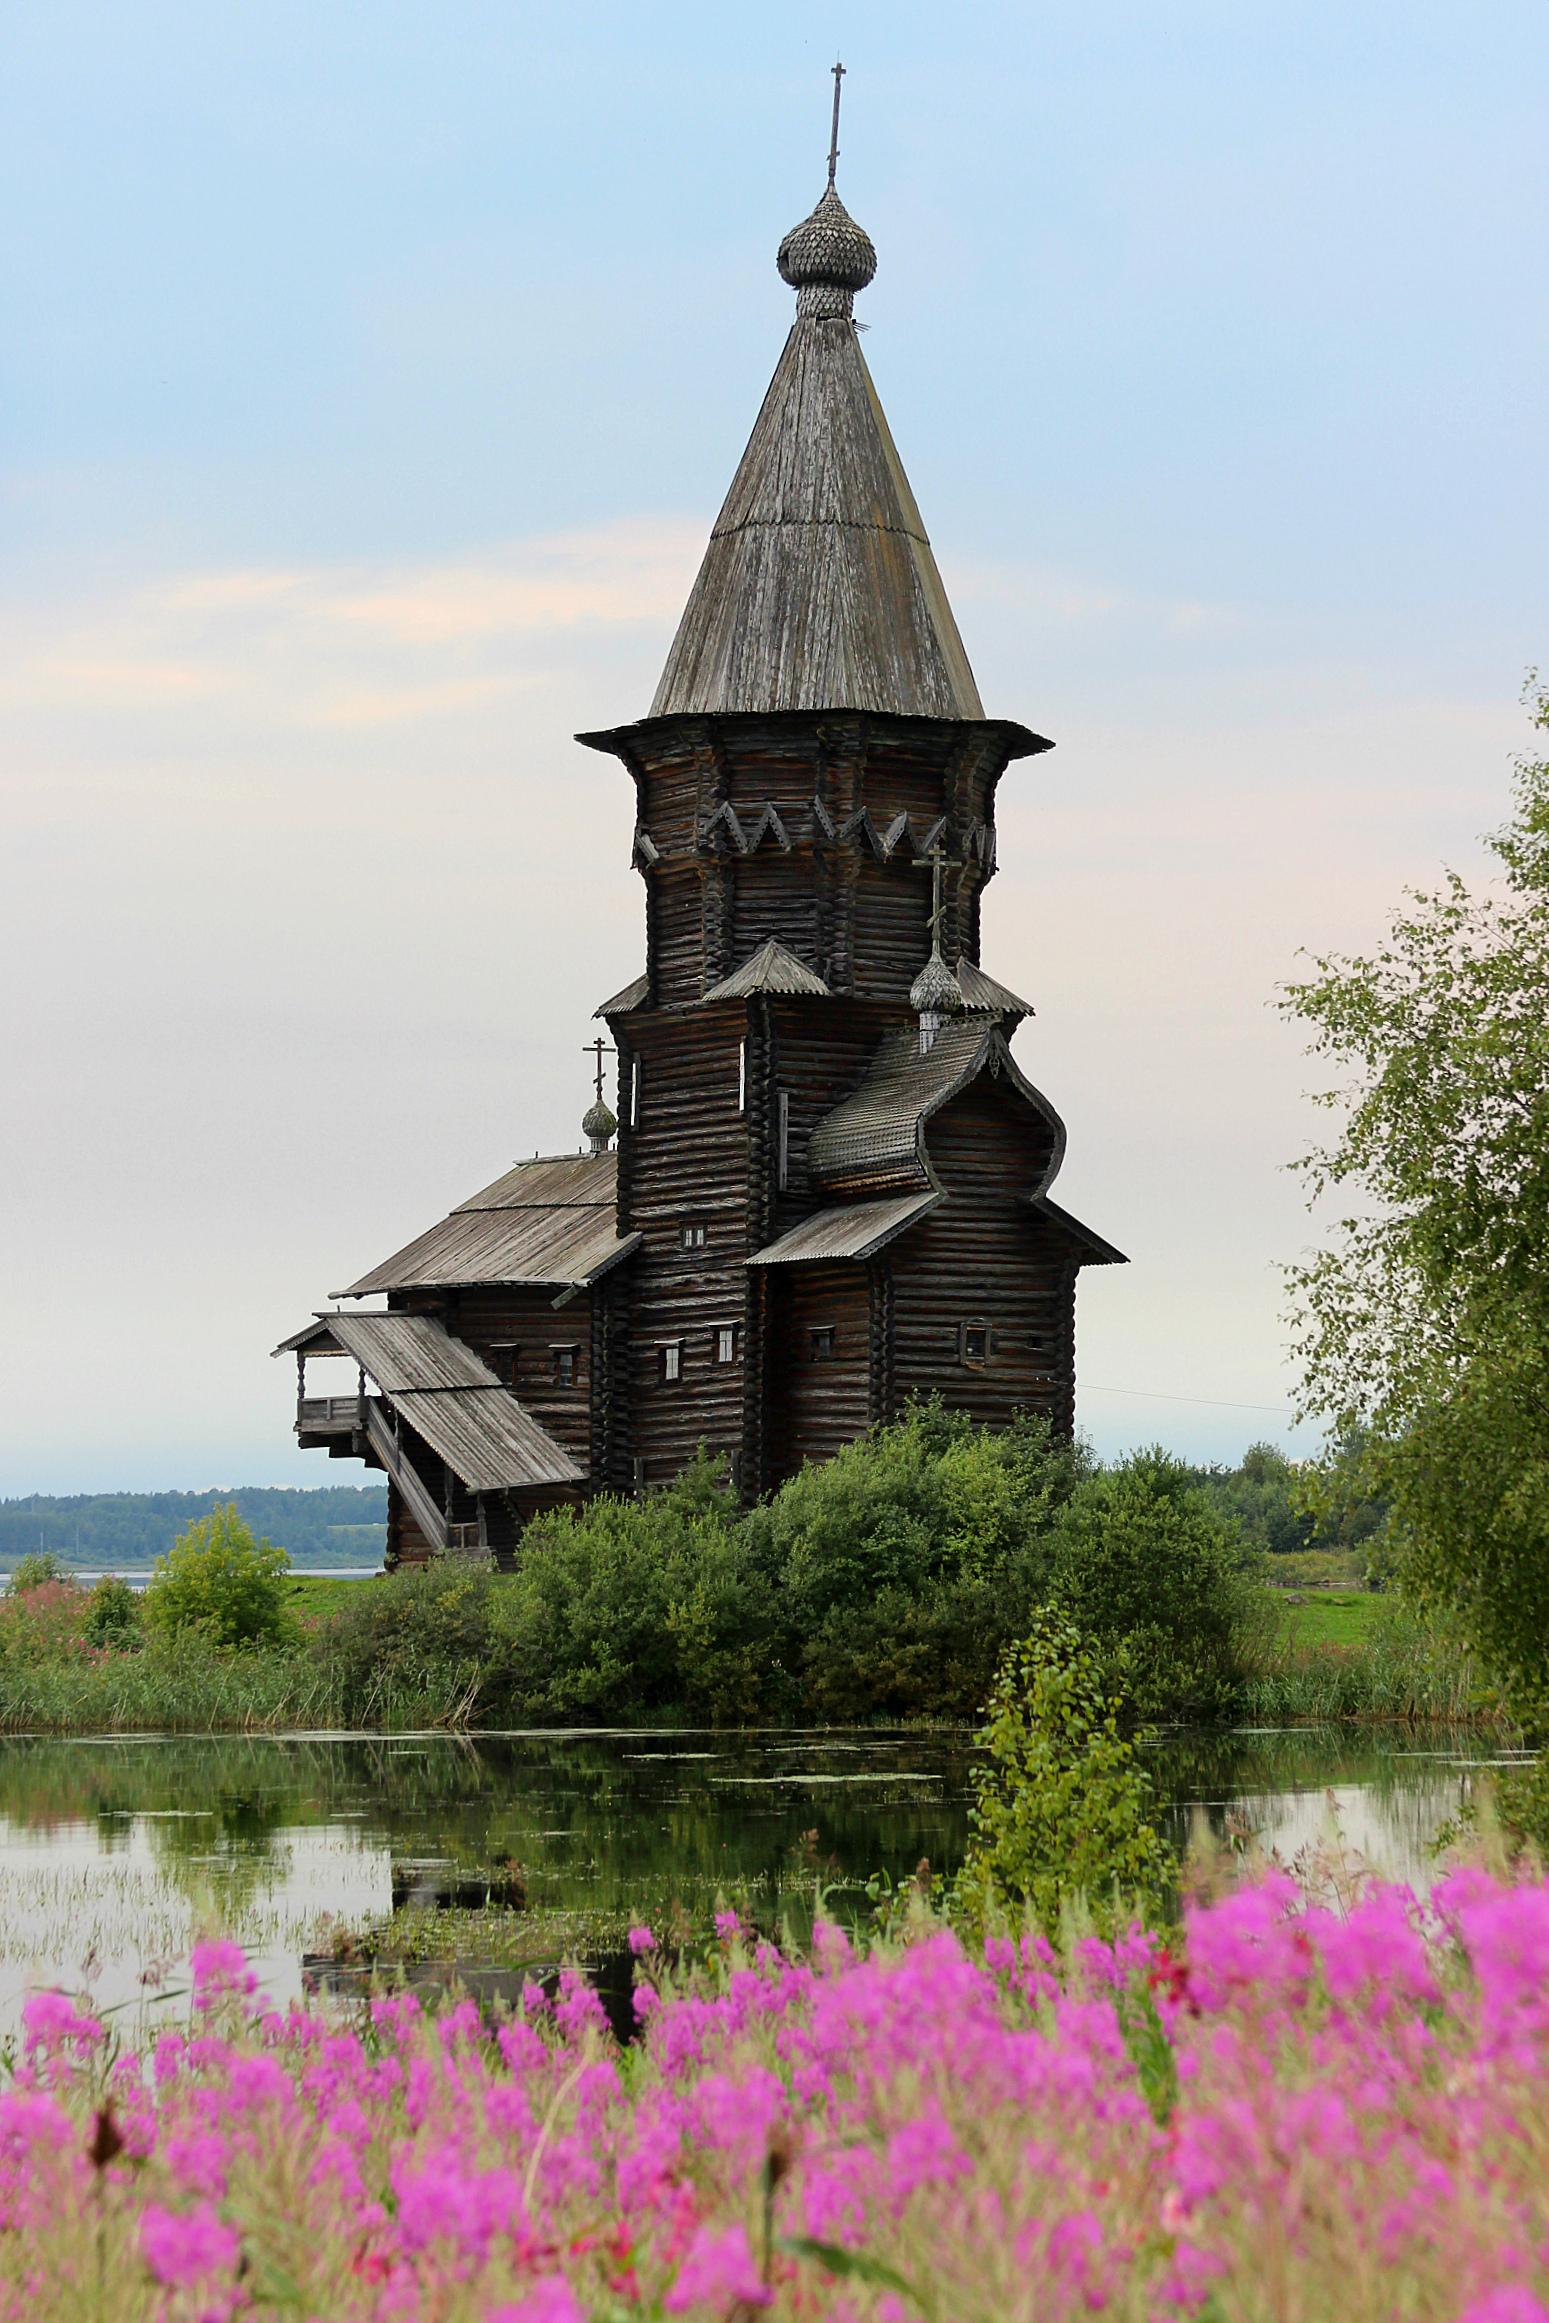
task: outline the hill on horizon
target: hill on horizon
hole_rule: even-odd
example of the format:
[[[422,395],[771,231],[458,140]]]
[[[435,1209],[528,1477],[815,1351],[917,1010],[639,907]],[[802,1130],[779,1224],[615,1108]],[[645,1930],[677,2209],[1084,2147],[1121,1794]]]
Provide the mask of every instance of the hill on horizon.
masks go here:
[[[380,1562],[385,1549],[386,1484],[372,1486],[213,1488],[205,1492],[36,1494],[0,1500],[0,1570],[9,1570],[25,1555],[45,1550],[72,1568],[147,1566],[166,1551],[189,1524],[218,1505],[234,1502],[253,1531],[287,1550],[295,1564],[368,1565]]]

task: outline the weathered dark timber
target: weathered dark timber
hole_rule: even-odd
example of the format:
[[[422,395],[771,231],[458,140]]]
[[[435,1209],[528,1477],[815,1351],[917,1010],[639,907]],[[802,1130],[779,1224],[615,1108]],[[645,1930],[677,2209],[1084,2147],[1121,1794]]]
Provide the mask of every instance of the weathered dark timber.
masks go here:
[[[322,1316],[286,1345],[301,1367],[298,1441],[383,1468],[389,1479],[389,1563],[460,1551],[511,1561],[534,1511],[666,1484],[705,1446],[753,1498],[927,1394],[997,1426],[1030,1411],[1073,1429],[1075,1276],[1121,1255],[1050,1199],[1066,1136],[1056,1111],[1013,1062],[1008,1041],[1031,1007],[980,965],[981,897],[996,868],[996,790],[1009,765],[1051,747],[1021,724],[986,717],[921,520],[855,336],[851,305],[876,255],[831,188],[781,246],[780,271],[797,292],[797,318],[713,535],[648,718],[580,740],[621,760],[635,791],[632,860],[644,889],[644,971],[600,1008],[619,1060],[617,1123],[599,1093],[583,1124],[594,1151],[515,1166],[355,1282],[345,1297],[385,1296],[387,1309]],[[355,1393],[307,1395],[305,1363],[332,1354],[355,1367]]]

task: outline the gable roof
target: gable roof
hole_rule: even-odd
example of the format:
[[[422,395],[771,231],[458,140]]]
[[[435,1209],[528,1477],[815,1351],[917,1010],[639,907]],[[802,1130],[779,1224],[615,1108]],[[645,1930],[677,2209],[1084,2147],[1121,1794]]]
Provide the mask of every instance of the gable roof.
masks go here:
[[[336,1296],[354,1298],[398,1289],[486,1284],[523,1284],[560,1289],[584,1288],[638,1247],[640,1235],[620,1236],[616,1228],[617,1154],[539,1159],[519,1164]]]
[[[377,1313],[327,1314],[274,1352],[330,1343],[354,1358],[381,1393],[470,1490],[522,1489],[582,1482],[583,1470],[473,1351],[430,1318]]]
[[[829,985],[778,940],[770,938],[739,969],[703,994],[705,1002],[746,997],[761,993],[795,996],[832,997]]]
[[[913,496],[849,315],[798,312],[712,536],[651,707],[650,716],[846,708],[957,720],[984,718],[978,690]]]

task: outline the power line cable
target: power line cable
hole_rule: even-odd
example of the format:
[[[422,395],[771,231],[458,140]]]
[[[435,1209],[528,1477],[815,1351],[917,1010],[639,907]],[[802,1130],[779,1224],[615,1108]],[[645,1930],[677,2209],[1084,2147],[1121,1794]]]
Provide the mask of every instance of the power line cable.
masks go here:
[[[1164,1400],[1186,1404],[1270,1413],[1287,1418],[1294,1418],[1291,1408],[1222,1399],[1201,1398],[1160,1391],[1101,1386],[1087,1381],[1077,1381],[1077,1388],[1083,1392],[1135,1397],[1148,1400]]]

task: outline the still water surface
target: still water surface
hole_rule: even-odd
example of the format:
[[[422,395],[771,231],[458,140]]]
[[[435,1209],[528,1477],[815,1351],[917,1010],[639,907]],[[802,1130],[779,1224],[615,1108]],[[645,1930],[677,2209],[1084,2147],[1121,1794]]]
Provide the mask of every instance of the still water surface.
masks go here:
[[[749,1900],[763,1917],[813,1894],[814,1883],[955,1866],[964,1845],[974,1751],[969,1733],[865,1730],[725,1734],[676,1730],[448,1735],[9,1739],[0,1744],[0,2032],[12,2026],[24,1990],[43,1981],[92,1990],[102,2005],[140,2005],[148,1993],[178,1987],[190,1939],[203,1928],[223,1926],[250,1946],[266,1989],[280,2002],[300,1989],[302,1956],[329,1920],[355,1924],[387,1916],[407,1886],[432,1895],[454,1880],[519,1869],[529,1909],[658,1919],[679,1902],[699,1919],[720,1893]],[[1479,1743],[1285,1730],[1166,1739],[1151,1760],[1173,1835],[1182,1841],[1198,1808],[1223,1832],[1230,1815],[1289,1861],[1328,1833],[1331,1797],[1344,1841],[1383,1874],[1426,1885],[1435,1832],[1464,1802],[1475,1770],[1498,1754]]]

